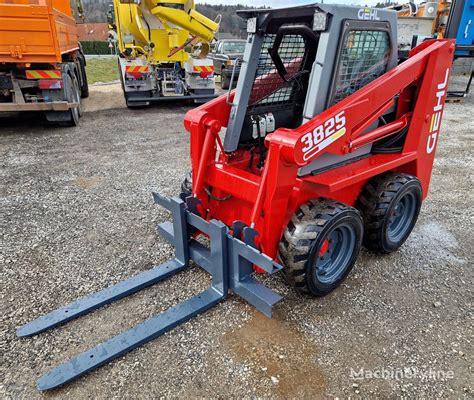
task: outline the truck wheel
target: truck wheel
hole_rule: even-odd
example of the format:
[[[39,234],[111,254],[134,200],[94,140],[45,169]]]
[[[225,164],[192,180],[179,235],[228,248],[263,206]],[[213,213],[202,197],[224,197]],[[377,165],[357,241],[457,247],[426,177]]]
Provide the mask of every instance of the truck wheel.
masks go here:
[[[71,108],[66,112],[70,112],[70,120],[64,122],[64,126],[77,126],[79,122],[79,119],[82,113],[80,102],[80,92],[79,85],[77,79],[75,75],[71,77],[68,73],[66,77],[66,86],[70,89],[66,91],[67,97],[68,102],[75,102],[79,103],[79,107]]]
[[[46,112],[45,114],[48,121],[56,123],[61,126],[77,126],[79,122],[81,112],[80,106],[76,108],[72,108],[66,111],[56,111]],[[78,102],[80,105],[80,91],[78,83],[76,77],[72,77],[68,71],[64,71],[63,74],[64,77],[63,80],[64,83],[63,94],[57,94],[61,96],[60,100],[65,100],[69,102]]]
[[[407,174],[390,172],[373,178],[366,186],[359,197],[359,207],[364,219],[365,233],[363,244],[369,249],[384,253],[389,253],[396,250],[403,244],[410,234],[417,220],[422,202],[422,189],[419,180],[415,177]]]
[[[221,76],[221,88],[224,89],[229,89],[230,85],[230,77],[225,74],[223,70],[222,69]]]
[[[79,117],[82,117],[83,113],[82,105],[81,100],[82,96],[81,95],[80,81],[79,77],[76,72],[72,77],[74,88],[74,93],[76,93],[79,95],[75,97],[79,99],[78,100],[80,105],[81,106],[77,108],[79,115]]]
[[[192,195],[192,171],[189,171],[185,176],[181,184],[181,191],[180,198],[183,199],[183,200]]]
[[[279,245],[279,257],[283,264],[284,278],[298,290],[317,296],[325,296],[339,286],[349,273],[354,265],[360,250],[363,233],[363,226],[362,219],[358,210],[342,203],[328,199],[312,200],[301,206],[292,217],[286,228],[282,239]]]
[[[80,75],[82,78],[82,85],[80,86],[81,94],[81,98],[85,98],[89,97],[89,91],[88,82],[87,78],[85,65],[86,65],[85,59],[81,54],[78,58],[79,61]]]

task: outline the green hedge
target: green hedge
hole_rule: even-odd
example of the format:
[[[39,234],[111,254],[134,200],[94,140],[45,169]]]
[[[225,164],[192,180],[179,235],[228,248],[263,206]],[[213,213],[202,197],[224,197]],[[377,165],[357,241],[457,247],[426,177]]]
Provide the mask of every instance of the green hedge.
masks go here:
[[[106,55],[111,54],[111,49],[107,46],[109,46],[109,43],[105,41],[80,41],[84,54],[91,55]]]

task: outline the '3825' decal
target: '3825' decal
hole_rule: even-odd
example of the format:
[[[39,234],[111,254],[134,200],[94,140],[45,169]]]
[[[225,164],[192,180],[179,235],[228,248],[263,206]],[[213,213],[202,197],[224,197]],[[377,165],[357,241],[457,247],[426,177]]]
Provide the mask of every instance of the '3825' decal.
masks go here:
[[[341,137],[346,133],[346,118],[343,110],[333,117],[328,119],[322,124],[316,127],[314,130],[303,135],[299,140],[303,146],[301,149],[303,161],[307,161],[315,155]]]

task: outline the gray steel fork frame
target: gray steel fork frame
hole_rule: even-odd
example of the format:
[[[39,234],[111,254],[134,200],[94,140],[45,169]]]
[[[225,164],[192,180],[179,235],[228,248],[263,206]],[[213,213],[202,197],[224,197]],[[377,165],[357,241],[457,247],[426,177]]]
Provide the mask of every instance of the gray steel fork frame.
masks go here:
[[[282,300],[280,296],[254,279],[251,275],[253,271],[252,263],[271,274],[281,269],[280,265],[254,247],[255,231],[238,221],[233,224],[233,236],[229,232],[228,226],[219,221],[213,220],[208,222],[192,211],[196,208],[196,199],[188,198],[188,206],[179,198],[168,199],[153,192],[154,202],[171,211],[174,222],[166,222],[158,225],[158,232],[176,247],[175,258],[142,273],[51,312],[17,329],[17,336],[31,336],[93,311],[98,308],[150,286],[186,268],[192,260],[212,275],[212,285],[208,289],[75,357],[48,372],[37,381],[38,390],[47,390],[55,388],[75,379],[104,364],[152,340],[202,312],[212,307],[227,297],[230,289],[270,317],[273,305]],[[196,229],[208,235],[210,240],[209,248],[194,239],[191,234]]]

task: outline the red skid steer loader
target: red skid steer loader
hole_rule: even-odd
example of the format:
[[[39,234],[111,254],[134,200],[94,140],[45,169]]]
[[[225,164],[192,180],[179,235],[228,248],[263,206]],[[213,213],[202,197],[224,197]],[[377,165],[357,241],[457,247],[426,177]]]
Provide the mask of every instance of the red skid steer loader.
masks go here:
[[[185,269],[192,260],[212,275],[212,287],[55,368],[38,380],[38,389],[45,390],[59,386],[151,340],[221,301],[232,291],[269,316],[281,297],[255,279],[254,272],[274,273],[282,269],[287,281],[298,290],[317,296],[324,296],[339,286],[352,269],[362,244],[376,252],[387,253],[397,250],[409,236],[417,219],[422,201],[427,196],[454,48],[452,40],[430,40],[413,49],[407,60],[397,66],[396,13],[386,10],[319,4],[283,9],[238,12],[247,20],[248,37],[236,89],[187,113],[184,125],[189,132],[192,172],[183,183],[181,196],[169,199],[153,193],[155,202],[171,211],[174,220],[159,225],[159,232],[176,247],[175,258],[129,279],[56,310],[18,329],[18,336],[30,336],[63,323],[137,291]]]

